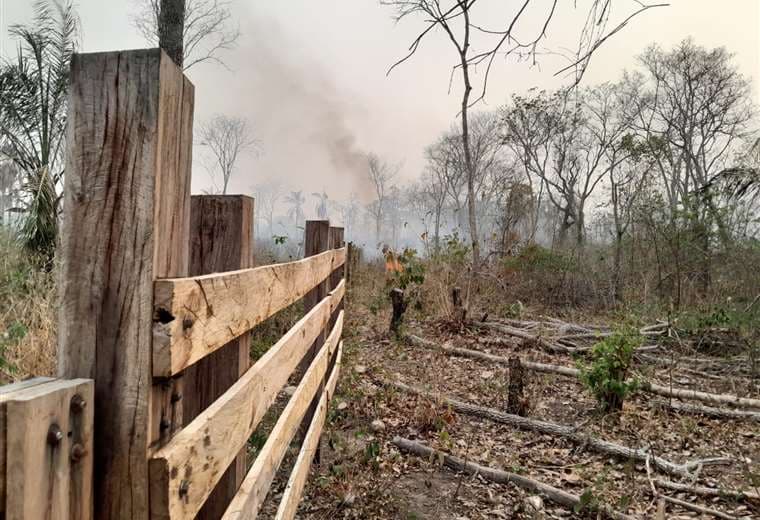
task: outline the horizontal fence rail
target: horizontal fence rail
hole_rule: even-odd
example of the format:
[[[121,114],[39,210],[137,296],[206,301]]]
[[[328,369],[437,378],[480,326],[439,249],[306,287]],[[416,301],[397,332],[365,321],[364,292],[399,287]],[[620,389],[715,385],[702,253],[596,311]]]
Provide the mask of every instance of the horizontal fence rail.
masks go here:
[[[320,398],[317,411],[312,420],[282,498],[275,518],[279,520],[292,519],[295,515],[308,475],[309,468],[317,448],[323,426],[326,420],[328,404],[334,393],[337,383],[342,354],[342,343],[338,351],[335,366],[324,391]]]
[[[155,453],[150,462],[151,488],[151,510],[155,518],[193,518],[211,493],[222,474],[245,444],[316,338],[327,325],[333,312],[342,301],[345,291],[345,282],[341,281],[338,286],[291,329],[219,399],[173,437],[168,444]],[[335,349],[342,332],[343,316],[341,312],[322,352]],[[312,398],[316,391],[316,386],[307,397]]]
[[[346,248],[332,250],[298,261],[230,272],[188,278],[157,280],[155,284],[154,304],[153,376],[166,377],[176,374],[252,328],[277,312],[297,301],[326,279],[345,262]]]

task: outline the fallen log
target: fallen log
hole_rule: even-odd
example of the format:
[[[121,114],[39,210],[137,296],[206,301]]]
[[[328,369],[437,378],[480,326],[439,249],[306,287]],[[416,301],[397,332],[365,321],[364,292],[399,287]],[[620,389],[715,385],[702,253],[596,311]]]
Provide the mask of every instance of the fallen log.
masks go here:
[[[672,475],[683,476],[690,476],[692,471],[704,466],[731,462],[731,459],[715,458],[691,461],[683,464],[677,464],[658,456],[653,456],[648,450],[641,448],[630,448],[578,432],[575,427],[558,424],[540,420],[527,418],[505,413],[498,410],[476,405],[433,393],[398,382],[385,383],[403,391],[439,401],[449,406],[456,412],[487,419],[492,421],[522,429],[565,438],[575,443],[602,453],[620,458],[642,462],[649,460],[660,470]]]
[[[585,347],[569,347],[547,339],[538,334],[532,334],[520,329],[498,323],[486,322],[476,324],[480,327],[483,327],[525,340],[534,342],[538,345],[550,351],[568,354],[572,354],[589,350]]]
[[[428,459],[439,458],[445,466],[457,471],[473,475],[477,475],[495,483],[504,484],[512,483],[522,488],[542,495],[551,501],[564,506],[572,510],[581,503],[580,497],[550,485],[531,478],[463,460],[459,458],[434,449],[415,441],[399,437],[395,437],[392,442],[401,450]],[[616,511],[603,504],[600,509],[611,518],[618,520],[633,520],[634,517]]]
[[[680,412],[722,419],[733,419],[760,422],[760,413],[749,411],[710,407],[674,401],[655,400],[654,404]]]
[[[760,503],[760,494],[751,492],[747,492],[735,490],[730,490],[719,488],[712,488],[700,486],[694,486],[682,483],[675,482],[663,479],[654,479],[654,483],[661,487],[671,490],[688,493],[693,495],[714,498],[721,498],[740,501],[745,500],[756,503]]]
[[[710,515],[715,517],[727,520],[738,520],[738,517],[710,508],[705,507],[678,499],[665,495],[657,493],[656,497],[691,511],[697,512],[697,513]]]
[[[760,409],[760,399],[744,398],[728,394],[714,394],[687,389],[673,388],[648,382],[641,382],[639,390],[661,396],[692,400],[715,404],[728,404],[743,408]],[[473,350],[441,345],[414,335],[409,334],[405,337],[410,343],[427,348],[440,350],[449,354],[508,365],[508,358],[485,353]],[[575,368],[524,361],[523,365],[533,371],[548,373],[553,373],[576,378],[580,378],[580,371]],[[760,412],[749,412],[748,415],[736,416],[733,418],[751,418],[755,421]]]

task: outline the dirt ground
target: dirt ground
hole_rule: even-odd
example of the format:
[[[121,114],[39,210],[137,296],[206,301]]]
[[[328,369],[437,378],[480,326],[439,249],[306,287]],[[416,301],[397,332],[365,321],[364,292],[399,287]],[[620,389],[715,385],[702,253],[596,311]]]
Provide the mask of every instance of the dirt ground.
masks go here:
[[[475,463],[530,477],[582,497],[590,509],[601,503],[637,518],[658,518],[658,505],[644,464],[603,455],[559,437],[527,431],[454,412],[440,402],[411,395],[388,386],[386,382],[399,381],[478,405],[505,410],[509,368],[503,365],[457,357],[390,339],[386,331],[389,318],[385,312],[371,312],[366,298],[349,294],[341,377],[322,438],[321,460],[314,464],[297,517],[307,519],[424,519],[597,518],[597,513],[575,512],[544,499],[540,511],[530,510],[531,494],[513,485],[494,484],[481,477],[459,474],[441,466],[438,460],[428,460],[400,452],[392,442],[394,435],[411,439]],[[656,404],[651,395],[639,394],[626,402],[622,415],[601,416],[592,397],[576,379],[526,371],[529,417],[575,427],[581,432],[631,447],[649,447],[653,453],[677,463],[712,457],[729,457],[731,463],[704,467],[692,474],[693,483],[702,486],[757,492],[760,485],[760,423],[740,420],[720,420],[672,411]],[[438,322],[407,320],[406,331],[440,343],[505,356],[516,353],[523,359],[573,367],[572,357],[517,345],[494,345],[494,333],[468,329],[455,334]],[[758,397],[757,382],[744,375],[702,377],[682,363],[684,370],[644,364],[637,367],[649,380],[680,387]],[[662,494],[723,512],[727,517],[760,518],[760,503],[719,497],[707,498],[660,488]],[[283,491],[293,452],[280,471],[263,511],[265,517],[274,512],[275,501]],[[700,518],[700,514],[667,502],[662,518]],[[652,478],[679,479],[655,471]]]

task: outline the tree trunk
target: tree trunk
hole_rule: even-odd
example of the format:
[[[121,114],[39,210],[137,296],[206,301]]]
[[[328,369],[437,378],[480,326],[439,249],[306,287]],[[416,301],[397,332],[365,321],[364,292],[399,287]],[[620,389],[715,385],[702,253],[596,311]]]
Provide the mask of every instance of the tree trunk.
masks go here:
[[[509,359],[509,378],[507,408],[507,413],[520,416],[525,416],[527,411],[527,402],[524,397],[524,377],[523,368],[519,356],[511,356]]]
[[[622,263],[622,235],[619,231],[616,232],[614,256],[613,275],[613,298],[615,302],[622,303],[622,281],[621,277]]]
[[[184,33],[185,11],[185,0],[161,0],[158,20],[159,42],[159,46],[167,53],[177,66],[183,69],[184,53]]]
[[[407,306],[404,291],[398,288],[391,289],[390,295],[392,306],[392,316],[390,326],[390,332],[397,336],[400,334],[404,314]]]
[[[480,250],[475,206],[477,202],[475,197],[474,180],[476,174],[471,152],[470,143],[468,113],[470,95],[472,90],[469,74],[469,65],[467,59],[467,52],[469,45],[466,41],[461,57],[462,69],[464,85],[464,92],[462,100],[462,138],[466,165],[468,195],[467,199],[468,205],[468,214],[470,237],[473,253],[473,272],[477,272],[480,262]]]

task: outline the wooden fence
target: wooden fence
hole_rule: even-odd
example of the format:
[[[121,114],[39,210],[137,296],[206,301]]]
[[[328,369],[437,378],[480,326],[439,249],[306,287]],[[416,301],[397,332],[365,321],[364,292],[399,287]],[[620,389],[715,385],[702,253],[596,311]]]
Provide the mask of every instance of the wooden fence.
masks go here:
[[[254,199],[242,196],[190,196],[194,93],[192,84],[162,51],[152,50],[74,55],[72,66],[61,261],[58,362],[60,380],[37,379],[0,389],[0,519],[248,519],[257,515],[290,443],[297,438],[302,445],[275,517],[293,519],[318,445],[330,398],[335,391],[341,359],[346,255],[342,230],[324,221],[306,222],[303,260],[254,268],[253,231]],[[257,324],[303,299],[303,317],[254,364],[249,367],[250,332]],[[246,450],[248,440],[288,381],[297,386],[249,469]]]

